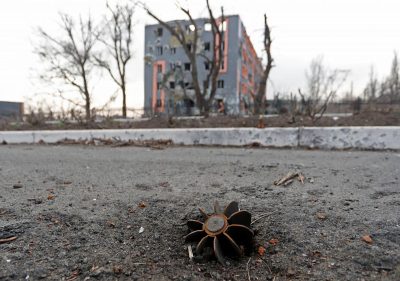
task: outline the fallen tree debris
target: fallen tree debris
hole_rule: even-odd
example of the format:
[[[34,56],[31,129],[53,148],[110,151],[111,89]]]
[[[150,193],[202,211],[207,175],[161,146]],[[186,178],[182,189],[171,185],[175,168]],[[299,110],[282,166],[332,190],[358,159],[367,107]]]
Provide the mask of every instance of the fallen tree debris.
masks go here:
[[[0,244],[8,243],[13,241],[17,239],[17,237],[15,236],[11,236],[13,237],[4,238],[0,239]]]
[[[278,213],[278,211],[277,211],[270,213],[266,213],[262,214],[257,218],[252,221],[251,224],[252,225],[259,221],[260,220],[264,218],[272,216]]]
[[[99,146],[104,145],[102,146],[121,147],[129,146],[144,147],[148,147],[151,149],[160,150],[165,148],[165,147],[173,144],[172,140],[168,139],[162,139],[140,140],[131,140],[133,139],[126,140],[122,140],[119,138],[114,137],[112,138],[93,138],[89,140],[87,139],[77,139],[79,140],[65,138],[56,142],[56,144],[69,145],[90,145]]]
[[[194,257],[191,245],[188,245],[188,251],[189,259],[192,260],[193,260],[193,256]]]
[[[250,257],[246,265],[246,269],[248,280],[251,281],[251,277],[249,268],[249,264],[251,260],[251,257]]]
[[[300,172],[289,172],[288,174],[278,180],[274,181],[274,185],[278,186],[283,185],[283,186],[287,186],[293,182],[296,177],[303,185],[304,183],[304,179],[305,179],[304,175]]]

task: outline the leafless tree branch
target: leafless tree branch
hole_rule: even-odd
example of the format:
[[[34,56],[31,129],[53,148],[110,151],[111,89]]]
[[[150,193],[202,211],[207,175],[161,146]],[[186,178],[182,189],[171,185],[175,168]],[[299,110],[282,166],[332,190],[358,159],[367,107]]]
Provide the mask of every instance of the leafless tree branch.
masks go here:
[[[91,93],[89,86],[90,75],[93,67],[91,61],[93,54],[93,50],[98,38],[98,33],[93,26],[93,22],[90,16],[85,20],[80,16],[78,27],[72,17],[66,14],[60,14],[61,28],[62,36],[52,36],[39,27],[38,31],[41,42],[35,49],[35,52],[44,63],[46,67],[40,77],[44,81],[55,83],[61,82],[65,85],[69,85],[76,89],[83,99],[87,120],[91,119]],[[72,103],[72,99],[65,99],[66,100]],[[58,90],[59,94],[63,91]]]
[[[179,42],[191,64],[191,74],[197,105],[203,115],[208,116],[217,88],[217,81],[220,71],[223,59],[223,28],[218,28],[218,24],[220,21],[222,27],[225,20],[222,7],[221,10],[221,16],[217,21],[209,4],[209,0],[206,0],[207,8],[209,16],[209,20],[212,26],[213,41],[212,58],[209,57],[198,50],[199,36],[199,29],[195,20],[192,16],[189,10],[179,6],[180,9],[188,18],[193,30],[188,31],[182,28],[182,23],[178,21],[172,23],[168,23],[162,20],[143,4],[142,5],[146,12],[170,33]],[[204,87],[200,87],[200,78],[198,72],[198,65],[201,59],[208,62],[210,66],[205,80]],[[193,37],[187,35],[188,32],[193,32]],[[210,91],[208,88],[211,82]]]
[[[269,78],[270,72],[274,65],[273,64],[274,58],[273,60],[271,49],[272,42],[271,35],[270,27],[269,27],[266,14],[264,14],[264,37],[263,41],[264,51],[266,55],[266,61],[260,81],[257,90],[256,94],[254,96],[254,114],[264,114],[265,110],[265,106],[267,87],[267,83]]]

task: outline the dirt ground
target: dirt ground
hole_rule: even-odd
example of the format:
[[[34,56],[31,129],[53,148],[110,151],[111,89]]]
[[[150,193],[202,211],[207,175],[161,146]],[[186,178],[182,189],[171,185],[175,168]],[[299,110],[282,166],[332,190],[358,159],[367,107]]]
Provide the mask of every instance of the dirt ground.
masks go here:
[[[77,129],[109,129],[148,128],[179,128],[232,127],[257,127],[259,124],[259,118],[254,116],[246,117],[224,116],[213,116],[215,117],[203,118],[185,119],[160,117],[142,121],[123,122],[115,122],[108,120],[99,123],[79,124],[62,123],[55,125],[44,124],[40,122],[31,124],[11,124],[0,120],[0,130],[38,130]],[[266,127],[288,127],[311,126],[400,126],[400,112],[382,112],[372,111],[370,112],[364,112],[350,116],[334,118],[330,116],[325,117],[313,122],[310,118],[298,116],[294,119],[287,115],[281,115],[272,117],[264,118],[263,123]]]
[[[2,145],[0,149],[0,240],[0,280],[273,280],[400,280],[400,154],[393,152],[346,152],[228,148],[191,148],[177,147],[160,150],[132,147],[54,146],[40,145]],[[191,262],[183,238],[188,232],[185,222],[190,218],[199,218],[198,206],[210,211],[215,199],[223,205],[237,199],[241,208],[252,213],[254,223],[252,227],[256,234],[252,254],[238,259],[230,259],[227,266],[222,266],[214,260],[205,260],[200,257]],[[272,183],[289,171],[300,171],[307,177],[304,185],[297,180],[287,186],[276,186]],[[259,255],[260,245],[267,250]]]

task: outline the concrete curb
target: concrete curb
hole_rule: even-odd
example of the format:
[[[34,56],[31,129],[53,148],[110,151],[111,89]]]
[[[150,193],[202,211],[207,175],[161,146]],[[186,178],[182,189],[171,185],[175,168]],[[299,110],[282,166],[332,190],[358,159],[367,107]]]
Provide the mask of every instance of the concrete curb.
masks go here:
[[[400,149],[400,126],[394,126],[392,127],[305,127],[300,129],[299,136],[299,146],[312,148],[329,149],[348,149],[352,148],[361,149],[373,149],[377,150],[392,149]]]
[[[152,140],[171,139],[175,144],[190,145],[207,145],[240,146],[257,143],[262,146],[273,147],[301,147],[327,149],[375,149],[379,150],[386,149],[400,149],[400,126],[396,127],[316,127],[294,128],[267,128],[263,129],[251,128],[208,128],[174,129],[144,129],[110,130],[85,130],[45,131],[0,131],[0,142],[4,141],[11,144],[34,143],[41,141],[48,143],[55,143],[66,138],[77,140],[81,139],[104,138],[109,138],[116,137],[122,140]]]

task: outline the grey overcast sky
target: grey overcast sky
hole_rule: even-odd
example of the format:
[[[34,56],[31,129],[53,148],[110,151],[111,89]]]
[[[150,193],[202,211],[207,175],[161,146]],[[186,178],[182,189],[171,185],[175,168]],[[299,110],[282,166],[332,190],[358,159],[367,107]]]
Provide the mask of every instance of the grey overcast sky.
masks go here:
[[[273,43],[272,50],[276,65],[271,74],[274,91],[294,91],[304,84],[304,73],[311,59],[319,55],[324,55],[324,61],[329,67],[351,70],[348,86],[353,80],[355,90],[360,91],[366,83],[371,64],[375,67],[379,79],[389,73],[393,52],[400,49],[400,0],[394,0],[241,0],[209,0],[217,10],[222,4],[226,14],[236,14],[240,15],[258,53],[261,54],[263,25],[263,14],[267,13],[272,31]],[[75,16],[91,14],[97,21],[105,11],[105,0],[3,0],[0,9],[0,100],[23,101],[45,90],[33,77],[38,64],[37,59],[32,52],[34,44],[37,40],[34,30],[39,26],[53,34],[57,33],[58,12],[65,12]],[[143,66],[144,24],[155,23],[142,11],[138,10],[136,14],[137,24],[134,39],[135,58],[129,66],[128,106],[139,107],[143,104]],[[154,12],[167,20],[184,18],[183,14],[176,9],[175,0],[146,0],[145,2]],[[116,89],[112,84],[103,85],[105,78],[94,81],[94,96],[98,105],[105,101],[107,96]],[[179,0],[180,5],[189,7],[195,17],[206,16],[205,1],[199,0]],[[114,0],[108,2],[122,2]]]

